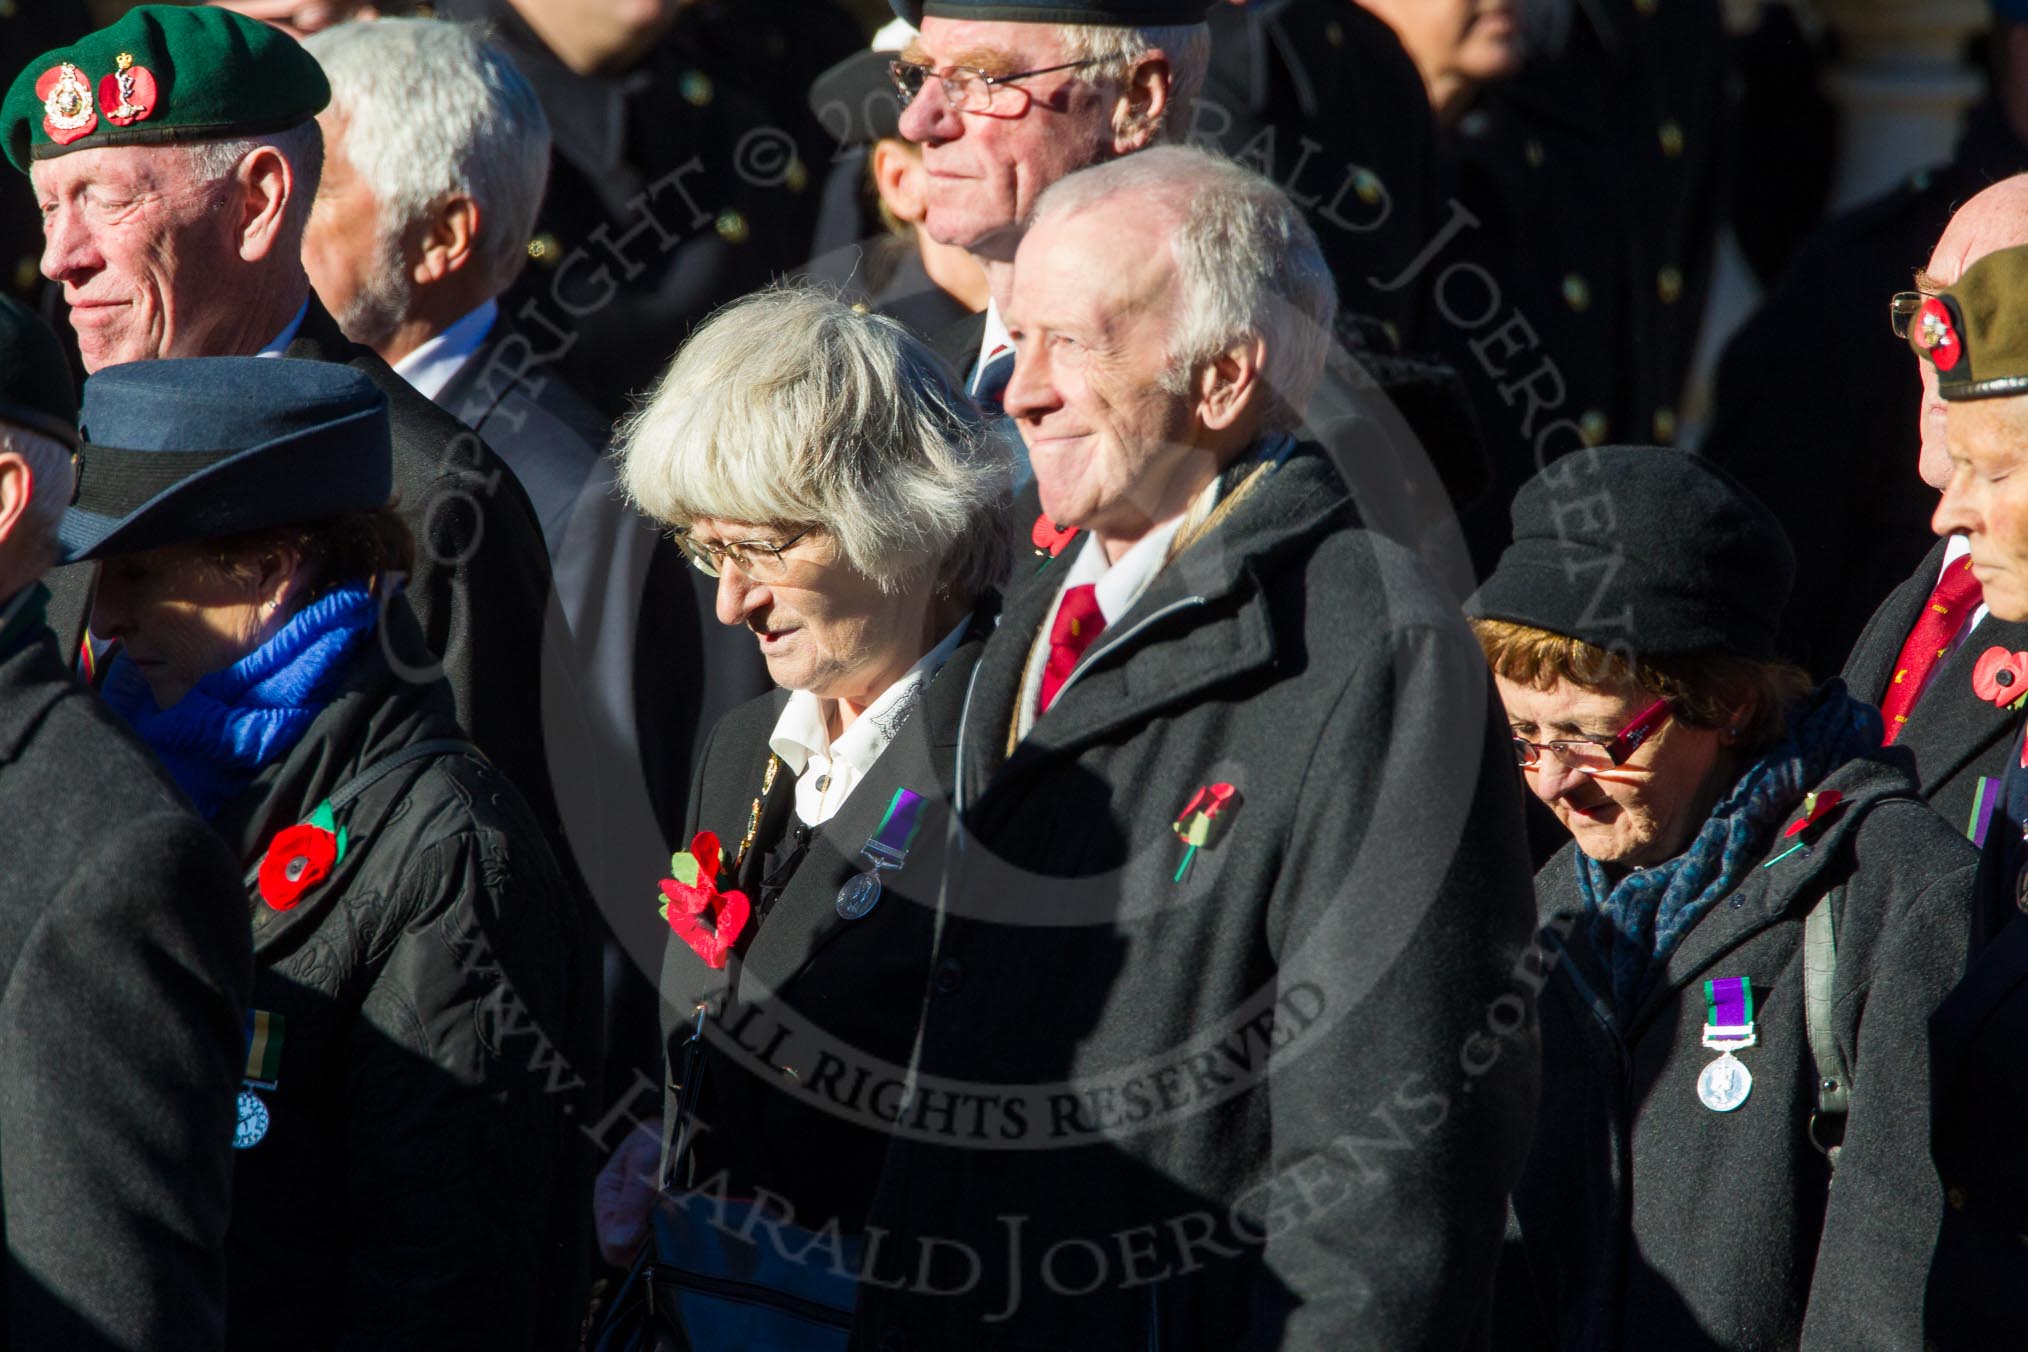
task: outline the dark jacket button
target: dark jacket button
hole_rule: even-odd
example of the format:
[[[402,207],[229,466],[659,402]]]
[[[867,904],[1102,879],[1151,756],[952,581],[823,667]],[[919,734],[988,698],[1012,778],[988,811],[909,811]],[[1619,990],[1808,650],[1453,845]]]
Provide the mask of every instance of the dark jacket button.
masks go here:
[[[877,1344],[878,1352],[906,1352],[909,1341],[904,1331],[898,1328],[889,1328],[882,1333]]]
[[[963,983],[962,965],[955,958],[946,958],[939,962],[934,970],[932,982],[933,989],[937,994],[948,995],[956,992]]]

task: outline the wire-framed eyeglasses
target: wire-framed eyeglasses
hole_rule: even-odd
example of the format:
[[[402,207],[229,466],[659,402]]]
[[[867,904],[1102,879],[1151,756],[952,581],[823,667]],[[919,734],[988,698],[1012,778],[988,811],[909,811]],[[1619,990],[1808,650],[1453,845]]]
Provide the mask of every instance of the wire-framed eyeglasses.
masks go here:
[[[1890,324],[1895,337],[1906,341],[1916,316],[1930,296],[1920,291],[1905,291],[1894,294],[1890,302]]]
[[[1014,88],[1013,82],[1044,74],[1096,65],[1096,59],[1088,59],[1002,75],[991,75],[974,67],[954,66],[940,72],[927,65],[897,59],[889,62],[889,70],[901,107],[908,108],[932,76],[941,83],[946,103],[955,110],[973,112],[991,112],[1001,87]]]
[[[686,530],[676,531],[675,538],[694,567],[707,576],[715,579],[721,576],[728,561],[751,581],[765,583],[777,581],[786,575],[788,565],[781,555],[815,529],[814,524],[777,543],[757,540],[714,543],[696,539]]]
[[[1655,701],[1610,739],[1563,739],[1537,744],[1516,735],[1512,739],[1517,764],[1525,768],[1537,768],[1544,753],[1552,754],[1573,771],[1588,774],[1599,774],[1624,764],[1645,741],[1672,716],[1669,699],[1663,698]]]

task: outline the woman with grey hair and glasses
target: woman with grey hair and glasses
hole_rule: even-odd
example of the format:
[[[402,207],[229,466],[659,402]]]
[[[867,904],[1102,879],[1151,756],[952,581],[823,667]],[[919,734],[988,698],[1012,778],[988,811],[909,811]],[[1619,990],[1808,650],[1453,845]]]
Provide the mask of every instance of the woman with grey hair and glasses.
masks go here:
[[[698,330],[618,438],[624,487],[636,505],[671,528],[696,567],[717,580],[717,619],[749,629],[780,689],[731,712],[714,727],[699,764],[685,829],[659,896],[643,881],[643,905],[661,904],[672,931],[661,976],[672,1070],[699,1125],[659,1173],[665,1179],[721,1177],[720,1191],[789,1205],[799,1226],[861,1229],[887,1141],[873,1104],[815,1106],[809,1089],[840,1075],[874,1085],[901,1077],[928,973],[933,882],[962,703],[971,669],[989,633],[1009,560],[1007,455],[944,362],[900,325],[803,287],[781,287],[729,305]],[[619,1265],[639,1246],[663,1143],[644,1131],[619,1151],[599,1185],[601,1247]],[[761,1025],[788,1030],[764,1058],[740,1049],[732,1030]],[[695,1048],[704,1073],[680,1073],[700,1004],[711,1011]]]

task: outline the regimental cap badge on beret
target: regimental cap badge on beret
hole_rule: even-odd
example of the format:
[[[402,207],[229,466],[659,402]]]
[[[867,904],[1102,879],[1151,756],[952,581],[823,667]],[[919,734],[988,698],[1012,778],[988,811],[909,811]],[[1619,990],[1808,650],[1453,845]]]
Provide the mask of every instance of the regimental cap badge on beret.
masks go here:
[[[1969,266],[1957,283],[1922,303],[1909,327],[1908,339],[1915,351],[1935,368],[1941,398],[1953,401],[2028,395],[2028,246],[2018,246],[1989,253]]]
[[[97,116],[93,106],[90,86],[83,72],[75,65],[65,62],[46,69],[36,82],[34,90],[42,106],[44,132],[57,145],[66,145],[90,133],[96,126]]]
[[[126,126],[149,118],[155,108],[158,92],[154,76],[146,67],[138,65],[131,53],[122,51],[115,59],[116,70],[101,80],[99,87],[100,105],[107,119],[117,125]]]
[[[189,142],[264,135],[293,128],[313,118],[329,101],[329,85],[319,64],[289,35],[236,12],[206,5],[191,7],[157,4],[134,7],[114,23],[36,59],[19,72],[0,106],[0,133],[8,159],[25,173],[32,161],[103,146]]]
[[[1963,345],[1949,307],[1941,297],[1929,297],[1921,304],[1911,328],[1910,341],[1920,354],[1930,359],[1940,372],[1950,371],[1958,365],[1963,353]]]

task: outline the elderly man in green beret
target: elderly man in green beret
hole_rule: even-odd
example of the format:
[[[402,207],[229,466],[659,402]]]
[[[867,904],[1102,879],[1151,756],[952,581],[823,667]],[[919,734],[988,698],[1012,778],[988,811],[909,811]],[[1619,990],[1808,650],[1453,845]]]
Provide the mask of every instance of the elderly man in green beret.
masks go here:
[[[2028,885],[2028,755],[2015,714],[2002,779],[1982,781],[1973,834],[1983,845],[1973,949],[1965,978],[1931,1018],[1933,1154],[1948,1200],[1930,1273],[1925,1319],[1926,1344],[1944,1348],[2014,1347],[2021,1341],[2016,1293],[2028,1279],[2028,1158],[2018,1144],[2028,1129]],[[1951,465],[1932,524],[1938,534],[1960,533],[1968,540],[1970,565],[1993,617],[2005,621],[2028,621],[2028,245],[1991,251],[1966,268],[1956,284],[1922,300],[1909,319],[1908,340],[1930,369],[1949,412],[1944,432]],[[2028,653],[1977,641],[1978,657],[1969,677],[1975,696],[2012,713],[2028,692]]]
[[[86,370],[159,357],[274,355],[348,363],[371,377],[391,398],[398,502],[417,543],[417,563],[405,592],[453,690],[460,722],[522,791],[561,845],[544,750],[538,638],[550,593],[549,566],[538,523],[519,481],[483,440],[415,391],[370,350],[349,342],[312,294],[302,260],[302,240],[322,169],[323,145],[316,115],[329,101],[328,83],[316,61],[285,33],[244,15],[216,8],[142,4],[107,27],[32,60],[15,78],[0,106],[0,148],[31,180],[44,221],[43,275],[61,284]],[[86,588],[74,579],[56,583],[62,618],[81,623]]]
[[[76,402],[57,338],[18,302],[0,298],[0,862],[0,1215],[9,1269],[0,1292],[0,1347],[16,1349],[217,1349],[223,1336],[224,1240],[228,1219],[235,1092],[243,1066],[252,947],[236,862],[137,743],[71,677],[42,615],[48,593],[37,579],[56,557],[55,528],[71,495]]]

